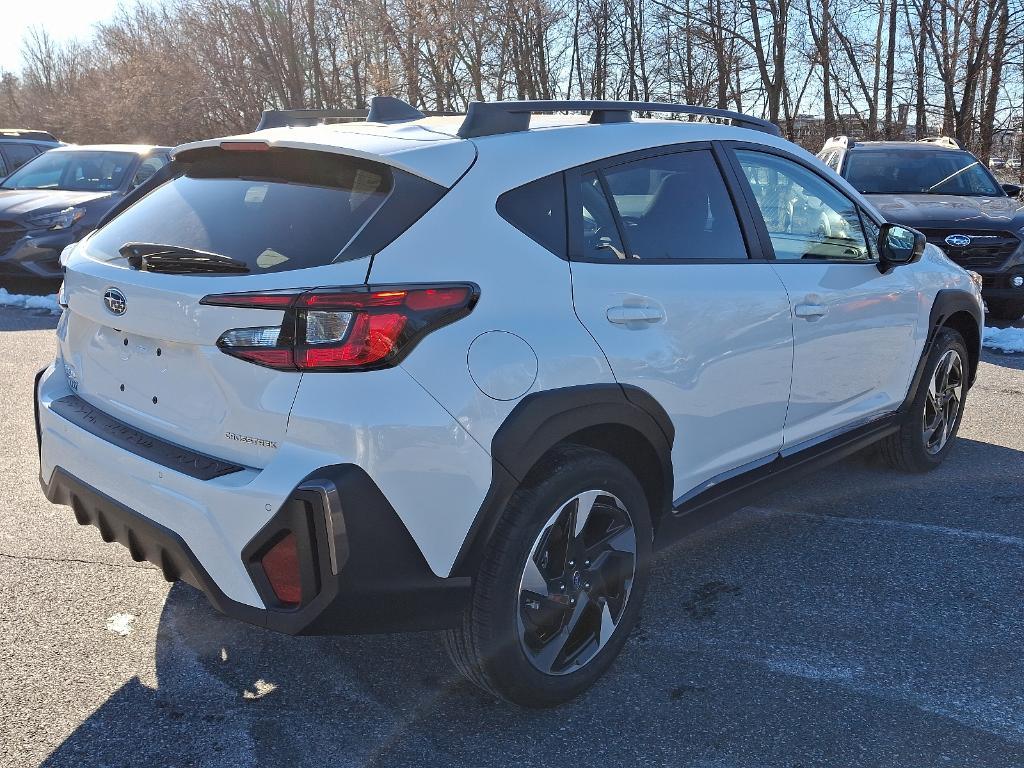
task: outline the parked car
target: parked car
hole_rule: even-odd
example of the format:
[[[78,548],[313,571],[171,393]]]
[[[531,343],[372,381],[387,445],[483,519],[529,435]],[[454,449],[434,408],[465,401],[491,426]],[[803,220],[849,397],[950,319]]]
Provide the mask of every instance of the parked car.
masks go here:
[[[19,277],[59,281],[63,275],[59,260],[62,250],[92,230],[107,211],[127,193],[151,176],[169,161],[169,148],[137,145],[106,145],[84,146],[58,146],[30,160],[0,183],[0,280]]]
[[[38,155],[63,144],[50,133],[45,131],[26,129],[0,128],[0,178],[7,176]]]
[[[981,294],[969,275],[913,230],[888,222],[863,195],[764,121],[731,112],[678,105],[586,101],[473,103],[463,118],[427,118],[395,99],[376,99],[364,124],[287,126],[288,113],[273,116],[280,128],[182,145],[173,151],[172,176],[69,251],[57,359],[35,379],[41,480],[49,500],[72,507],[77,521],[203,591],[216,610],[288,634],[444,629],[457,668],[483,688],[518,704],[547,707],[570,699],[596,681],[622,649],[640,612],[652,550],[664,547],[776,483],[877,442],[892,465],[912,472],[933,469],[949,454],[978,364],[982,321]],[[631,120],[632,111],[658,111],[730,121]],[[588,111],[586,118],[531,114]]]
[[[1001,184],[976,157],[947,137],[915,142],[886,142],[854,141],[845,136],[827,141],[819,156],[873,202],[888,220],[916,228],[924,233],[930,242],[942,248],[951,260],[982,275],[984,296],[990,313],[996,319],[1015,321],[1024,315],[1024,204],[1020,200],[1021,187],[1013,184]]]

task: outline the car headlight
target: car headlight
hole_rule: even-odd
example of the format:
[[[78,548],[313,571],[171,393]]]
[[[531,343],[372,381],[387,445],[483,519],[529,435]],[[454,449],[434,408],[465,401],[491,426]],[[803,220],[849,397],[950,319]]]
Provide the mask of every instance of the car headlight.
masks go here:
[[[983,286],[983,277],[978,273],[972,270],[967,270],[968,273],[972,281],[976,286],[980,290]]]
[[[27,218],[26,221],[30,226],[52,230],[59,230],[68,228],[81,219],[87,211],[83,208],[77,207],[69,207],[58,212],[44,214]]]

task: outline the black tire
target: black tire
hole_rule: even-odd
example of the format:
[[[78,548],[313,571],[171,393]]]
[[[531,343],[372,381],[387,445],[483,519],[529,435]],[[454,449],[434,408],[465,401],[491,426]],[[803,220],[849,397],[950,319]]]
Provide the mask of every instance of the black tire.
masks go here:
[[[463,675],[489,693],[521,706],[550,707],[570,700],[591,686],[609,667],[621,649],[638,618],[647,582],[647,572],[653,536],[648,502],[640,483],[624,464],[605,453],[575,445],[560,446],[545,458],[509,500],[490,542],[474,586],[474,592],[461,626],[446,633],[446,647],[455,665]],[[547,559],[549,544],[558,528],[550,523],[578,495],[597,489],[610,495],[593,503],[593,510],[608,509],[613,495],[626,510],[636,536],[632,583],[615,600],[622,600],[614,630],[606,633],[607,640],[601,645],[601,633],[582,649],[591,653],[578,669],[571,659],[561,671],[543,673],[527,655],[523,629],[539,602],[529,599],[530,592],[521,592],[529,559],[536,564],[535,547],[543,547],[546,555],[542,560],[549,572],[559,570],[558,557]],[[589,600],[589,593],[573,592],[572,579],[559,579],[558,583],[569,583],[569,594],[581,598],[576,610],[565,606],[568,595],[555,592],[541,610],[560,599],[560,610],[591,615],[595,609],[602,618],[609,600]],[[583,546],[588,527],[572,538]],[[603,518],[592,516],[598,525],[603,525]],[[612,523],[604,531],[617,530]],[[565,563],[573,564],[566,553]]]
[[[893,468],[909,472],[928,472],[939,466],[952,448],[962,417],[966,401],[970,362],[965,342],[958,332],[949,328],[942,328],[938,333],[928,358],[918,390],[898,432],[882,440],[880,444],[881,454]],[[942,444],[929,445],[930,440],[936,440],[934,431],[929,437],[926,421],[938,415],[934,399],[929,397],[929,389],[940,363],[952,353],[958,356],[960,369],[960,396],[955,403],[955,414],[944,417],[943,421],[949,423]],[[950,407],[948,413],[952,413],[954,408]]]
[[[986,299],[986,303],[988,308],[988,314],[994,319],[1007,322],[1014,323],[1024,317],[1024,299]]]

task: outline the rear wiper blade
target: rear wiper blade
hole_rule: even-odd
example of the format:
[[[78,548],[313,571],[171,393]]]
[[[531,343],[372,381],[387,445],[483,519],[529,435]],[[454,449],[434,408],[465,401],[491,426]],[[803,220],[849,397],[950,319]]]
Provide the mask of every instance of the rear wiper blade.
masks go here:
[[[174,274],[237,274],[248,273],[250,269],[246,263],[225,255],[174,245],[132,242],[124,244],[118,251],[127,259],[131,268],[137,270]]]

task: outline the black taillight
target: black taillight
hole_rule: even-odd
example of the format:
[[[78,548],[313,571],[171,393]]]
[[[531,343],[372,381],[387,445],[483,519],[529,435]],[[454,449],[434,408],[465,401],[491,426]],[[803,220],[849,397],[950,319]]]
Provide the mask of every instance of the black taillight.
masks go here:
[[[391,367],[399,362],[423,336],[470,313],[478,300],[479,290],[474,284],[460,284],[321,288],[305,291],[222,294],[207,296],[200,303],[205,305],[286,311],[281,325],[231,329],[220,336],[216,345],[225,353],[256,364],[280,370],[321,371],[361,371]]]

